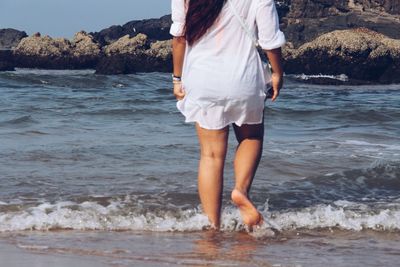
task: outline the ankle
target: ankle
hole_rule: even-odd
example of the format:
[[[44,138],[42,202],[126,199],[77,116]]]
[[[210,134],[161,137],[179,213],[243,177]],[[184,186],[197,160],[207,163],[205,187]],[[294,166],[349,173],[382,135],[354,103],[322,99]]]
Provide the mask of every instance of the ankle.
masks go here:
[[[239,205],[244,202],[246,198],[247,200],[247,196],[246,193],[244,193],[239,189],[234,188],[231,194],[231,200],[237,205]]]
[[[220,229],[220,221],[213,221],[209,218],[210,225],[210,229],[215,231],[219,231]]]
[[[240,187],[235,186],[232,192],[236,190],[237,191],[246,196],[247,198],[247,189]]]

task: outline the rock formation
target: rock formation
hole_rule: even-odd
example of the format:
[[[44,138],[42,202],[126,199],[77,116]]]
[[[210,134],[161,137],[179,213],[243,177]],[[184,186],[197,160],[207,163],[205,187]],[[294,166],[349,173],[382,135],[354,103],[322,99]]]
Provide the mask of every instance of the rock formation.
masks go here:
[[[136,20],[131,21],[121,26],[119,25],[115,25],[108,28],[104,29],[99,32],[91,33],[94,37],[96,41],[100,43],[103,46],[108,45],[116,41],[122,37],[128,35],[131,37],[135,37],[137,34],[142,33],[146,35],[150,41],[167,40],[171,38],[169,31],[171,23],[172,23],[170,14],[157,19]]]
[[[18,67],[55,69],[70,69],[93,68],[100,56],[101,50],[100,46],[94,42],[92,36],[82,31],[75,34],[75,35],[72,41],[64,38],[52,38],[47,35],[43,37],[39,34],[35,34],[29,37],[23,38],[14,50],[15,61]]]
[[[83,31],[79,31],[81,32],[76,33],[73,38],[71,44],[71,55],[74,57],[83,57],[87,56],[94,57],[100,56],[101,52],[101,48],[99,44],[95,42],[93,36],[90,35]]]
[[[71,47],[71,42],[64,38],[56,38],[54,39],[47,35],[43,37],[37,34],[30,37],[23,38],[14,51],[17,54],[22,54],[26,56],[52,57],[54,58],[61,57],[68,55],[70,51]]]
[[[297,47],[312,40],[322,34],[337,30],[364,27],[386,35],[391,38],[400,39],[400,13],[397,8],[388,8],[393,12],[389,14],[382,5],[378,8],[378,1],[370,0],[285,0],[290,2],[283,5],[289,9],[285,15],[281,20],[281,27],[285,33],[288,41],[292,43]],[[399,5],[399,0],[383,0],[381,2],[386,2],[393,6]],[[371,9],[366,6],[374,6],[377,8]]]
[[[171,41],[158,41],[152,44],[150,44],[147,36],[143,34],[139,34],[134,37],[129,37],[129,35],[125,35],[110,45],[104,47],[104,55],[96,67],[96,74],[125,74],[139,72],[164,71],[170,71],[172,67],[172,60]]]
[[[398,43],[400,39],[400,0],[275,0],[282,30],[285,34],[288,42],[284,49],[286,73],[326,74],[331,75],[344,73],[348,75],[351,81],[360,80],[383,83],[398,82],[400,78],[399,68]],[[98,74],[121,74],[139,72],[164,71],[168,72],[172,70],[171,39],[169,32],[172,17],[168,15],[159,19],[137,20],[129,22],[121,26],[113,26],[95,33],[78,32],[72,40],[61,38],[53,38],[36,34],[26,38],[26,33],[8,29],[0,31],[0,48],[15,48],[12,54],[8,52],[0,53],[0,70],[9,70],[17,67],[71,69],[84,68],[95,68]]]
[[[367,81],[381,83],[396,83],[400,82],[400,40],[392,39],[378,33],[365,28],[358,28],[347,30],[337,30],[320,36],[314,40],[304,44],[297,49],[289,46],[284,48],[285,66],[286,73],[325,74],[337,75],[340,74],[347,74],[352,81]]]
[[[281,28],[285,32],[287,39],[297,47],[304,43],[312,40],[322,34],[336,30],[365,27],[384,34],[392,38],[400,39],[400,21],[399,0],[290,0],[275,0],[281,24]],[[171,16],[164,16],[159,19],[139,20],[135,20],[127,23],[121,26],[113,26],[92,34],[97,42],[101,43],[103,46],[114,42],[120,38],[126,35],[133,37],[140,33],[146,34],[151,42],[158,40],[167,40],[171,38],[169,34],[169,29],[171,22]]]
[[[172,68],[172,44],[171,40],[167,40],[163,41],[157,41],[151,44],[150,48],[149,49],[145,51],[146,57],[147,68],[144,70],[151,71],[151,67],[161,72],[171,72]]]
[[[106,56],[110,56],[118,54],[133,55],[141,52],[147,48],[148,46],[148,37],[144,34],[139,34],[134,37],[130,38],[128,34],[122,37],[116,41],[104,47],[104,52]]]

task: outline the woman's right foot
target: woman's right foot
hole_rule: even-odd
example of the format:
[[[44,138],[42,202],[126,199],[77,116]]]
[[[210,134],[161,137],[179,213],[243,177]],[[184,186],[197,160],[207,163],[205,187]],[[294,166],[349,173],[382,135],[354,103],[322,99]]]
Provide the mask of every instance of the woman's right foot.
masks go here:
[[[261,224],[263,220],[262,216],[261,215],[253,204],[244,193],[243,193],[237,189],[234,189],[231,194],[231,198],[235,205],[239,208],[244,224],[245,224],[250,227]]]

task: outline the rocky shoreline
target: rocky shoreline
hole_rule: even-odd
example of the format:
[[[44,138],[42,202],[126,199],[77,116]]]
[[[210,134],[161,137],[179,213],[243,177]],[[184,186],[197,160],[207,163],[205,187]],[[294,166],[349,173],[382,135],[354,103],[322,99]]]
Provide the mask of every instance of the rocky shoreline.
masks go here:
[[[400,5],[397,0],[385,0],[378,2],[370,0],[326,0],[322,1],[312,0],[277,0],[277,7],[280,18],[281,28],[285,33],[288,42],[283,49],[285,61],[285,71],[290,74],[316,74],[333,75],[346,74],[349,79],[343,83],[400,83]],[[96,69],[96,74],[125,74],[139,72],[170,72],[172,68],[171,42],[169,32],[171,19],[169,15],[156,19],[132,21],[120,26],[114,26],[95,33],[78,32],[71,40],[64,38],[53,38],[36,33],[28,37],[25,32],[12,29],[0,29],[0,71],[11,71],[17,68],[71,69]],[[308,82],[330,83],[329,79],[316,79],[307,79]],[[338,83],[337,79],[331,83]]]
[[[296,49],[286,46],[283,50],[285,61],[285,72],[293,74],[327,74],[334,75],[347,74],[352,83],[363,83],[363,81],[369,83],[400,83],[400,39],[391,39],[382,34],[370,30],[366,28],[357,28],[349,30],[338,30],[328,33],[322,35],[313,40],[302,45]]]

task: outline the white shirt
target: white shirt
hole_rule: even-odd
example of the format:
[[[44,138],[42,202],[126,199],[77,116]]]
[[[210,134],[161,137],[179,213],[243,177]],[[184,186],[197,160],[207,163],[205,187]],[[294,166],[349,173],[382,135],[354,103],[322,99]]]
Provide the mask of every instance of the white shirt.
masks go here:
[[[185,55],[182,76],[182,83],[186,94],[183,100],[177,101],[177,107],[186,118],[186,122],[198,122],[201,127],[208,129],[221,129],[233,122],[239,126],[243,124],[257,124],[262,123],[265,97],[265,82],[261,60],[253,41],[246,33],[231,9],[230,5],[226,2],[218,18],[205,35],[192,46],[187,45]],[[234,6],[251,31],[258,37],[259,43],[263,49],[268,50],[281,47],[285,42],[285,37],[279,29],[279,22],[274,0],[231,0]],[[184,0],[172,0],[172,17],[173,23],[169,32],[174,36],[182,36],[184,27],[187,7]]]

